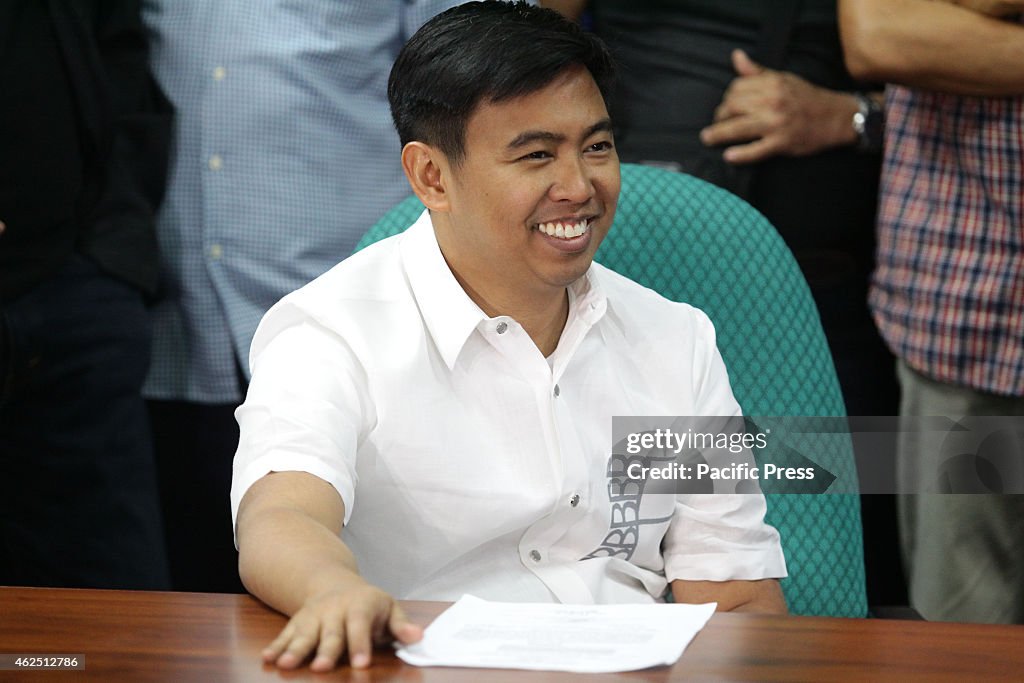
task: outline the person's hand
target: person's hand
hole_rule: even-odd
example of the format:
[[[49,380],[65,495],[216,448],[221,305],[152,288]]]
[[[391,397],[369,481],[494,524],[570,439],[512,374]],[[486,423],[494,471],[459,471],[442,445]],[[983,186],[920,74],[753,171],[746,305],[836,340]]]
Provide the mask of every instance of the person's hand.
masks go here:
[[[422,628],[409,621],[395,599],[383,591],[362,581],[312,596],[291,619],[279,635],[262,653],[264,661],[285,669],[297,668],[315,651],[310,667],[313,671],[328,671],[334,667],[347,649],[352,668],[364,668],[370,664],[373,644],[386,644],[396,639],[405,644],[417,643],[422,637]]]
[[[733,65],[738,75],[730,84],[714,114],[714,123],[701,131],[701,141],[708,146],[731,145],[724,150],[724,158],[728,163],[745,164],[780,155],[797,156],[809,155],[831,147],[855,143],[857,138],[852,126],[852,118],[858,107],[856,99],[851,95],[818,87],[791,73],[772,70],[757,64],[743,50],[734,50],[732,54]]]
[[[938,0],[959,6],[974,12],[998,18],[1008,17],[1017,14],[1024,13],[1024,0]]]

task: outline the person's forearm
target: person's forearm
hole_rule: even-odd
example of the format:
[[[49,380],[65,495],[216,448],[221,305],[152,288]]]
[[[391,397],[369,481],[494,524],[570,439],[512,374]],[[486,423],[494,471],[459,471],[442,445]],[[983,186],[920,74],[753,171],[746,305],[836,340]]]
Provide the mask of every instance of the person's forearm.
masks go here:
[[[856,78],[868,81],[879,81],[963,95],[1002,96],[1024,94],[1024,26],[983,15],[952,4],[930,0],[839,0],[839,21],[847,67]]]
[[[1007,17],[1024,12],[1024,0],[936,0],[938,1],[945,2],[959,6],[972,11],[995,17]]]
[[[269,473],[252,484],[240,501],[237,516],[237,532],[240,555],[240,575],[248,590],[263,601],[291,617],[278,636],[262,652],[263,660],[284,669],[296,668],[312,655],[311,668],[317,671],[330,670],[347,650],[354,668],[369,666],[373,639],[390,635],[407,644],[422,638],[422,629],[409,621],[393,597],[366,582],[358,573],[355,558],[340,538],[345,513],[343,500],[329,482],[299,470]]]
[[[820,100],[814,110],[814,120],[818,122],[818,130],[809,132],[809,137],[820,137],[811,153],[836,147],[853,145],[857,143],[858,139],[852,124],[854,114],[858,111],[858,102],[854,95],[844,92],[822,89]]]
[[[332,531],[299,510],[282,507],[264,509],[239,519],[239,572],[244,585],[254,595],[272,607],[291,616],[311,597],[349,584],[356,585],[365,583],[359,574],[355,559],[347,547]]]
[[[692,581],[676,579],[670,583],[675,603],[698,604],[716,602],[718,611],[730,611],[775,614],[788,614],[788,609],[779,582],[775,579],[721,581]]]

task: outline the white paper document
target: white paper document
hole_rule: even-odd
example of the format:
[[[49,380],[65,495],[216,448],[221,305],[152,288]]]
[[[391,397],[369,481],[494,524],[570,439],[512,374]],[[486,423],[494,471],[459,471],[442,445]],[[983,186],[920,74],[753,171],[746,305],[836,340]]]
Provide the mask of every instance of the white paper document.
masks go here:
[[[673,664],[693,638],[708,621],[715,609],[715,603],[700,605],[675,604],[577,605],[491,602],[466,595],[439,616],[425,631],[422,642],[398,648],[397,655],[407,663],[419,666],[447,666],[564,671],[582,673],[622,672]]]

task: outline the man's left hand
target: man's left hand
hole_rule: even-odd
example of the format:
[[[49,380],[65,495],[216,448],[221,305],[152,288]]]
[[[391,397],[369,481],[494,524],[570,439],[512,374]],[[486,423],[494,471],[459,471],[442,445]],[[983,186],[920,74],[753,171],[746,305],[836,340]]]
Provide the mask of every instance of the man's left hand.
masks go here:
[[[788,609],[779,583],[776,579],[717,581],[694,581],[677,579],[670,583],[674,599],[677,603],[699,604],[717,602],[717,611],[729,611],[774,614],[788,614]]]
[[[852,126],[852,119],[858,108],[857,100],[851,95],[818,87],[792,73],[769,69],[755,62],[744,51],[736,49],[732,54],[733,65],[738,75],[730,84],[715,112],[713,124],[702,130],[701,141],[708,146],[730,145],[723,152],[725,161],[735,164],[748,164],[776,156],[801,156],[813,154],[828,148],[855,143],[857,138]]]

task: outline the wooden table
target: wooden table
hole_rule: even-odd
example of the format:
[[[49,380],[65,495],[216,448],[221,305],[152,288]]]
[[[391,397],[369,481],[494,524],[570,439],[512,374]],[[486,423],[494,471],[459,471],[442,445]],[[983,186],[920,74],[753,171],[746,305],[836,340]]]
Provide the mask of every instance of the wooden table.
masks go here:
[[[1021,680],[1024,675],[1024,627],[849,619],[716,614],[674,666],[629,673],[592,676],[538,672],[410,667],[388,652],[377,652],[372,669],[358,672],[344,667],[328,674],[313,674],[307,669],[288,673],[261,664],[259,653],[285,623],[285,618],[248,596],[208,594],[21,588],[0,588],[0,653],[85,655],[85,671],[0,671],[0,681],[158,681],[177,682],[325,680],[358,682],[395,681],[432,683],[582,681],[643,683],[680,680],[899,681],[949,679],[964,683],[983,680]],[[442,603],[410,602],[403,605],[413,619],[426,624],[446,606]]]

